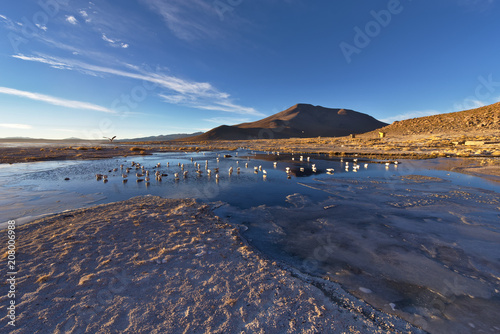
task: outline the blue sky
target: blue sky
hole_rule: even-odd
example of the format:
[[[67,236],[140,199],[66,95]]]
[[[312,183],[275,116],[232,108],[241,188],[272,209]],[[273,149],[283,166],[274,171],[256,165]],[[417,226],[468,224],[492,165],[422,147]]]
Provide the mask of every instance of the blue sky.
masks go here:
[[[462,110],[500,101],[500,41],[498,37],[500,6],[495,0],[387,0],[344,1],[268,0],[128,0],[121,1],[27,0],[3,2],[0,9],[0,137],[21,136],[56,139],[74,137],[93,139],[116,135],[121,138],[202,131],[221,125],[256,120],[283,110],[297,103],[307,103],[335,108],[347,108],[366,113],[387,122],[425,115]]]

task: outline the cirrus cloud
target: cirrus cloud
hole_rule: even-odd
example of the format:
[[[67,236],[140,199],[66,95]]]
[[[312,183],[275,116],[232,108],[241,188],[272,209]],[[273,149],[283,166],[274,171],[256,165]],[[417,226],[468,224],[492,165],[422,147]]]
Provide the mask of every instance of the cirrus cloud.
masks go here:
[[[64,99],[43,94],[24,91],[6,87],[0,87],[0,94],[4,94],[9,95],[26,98],[47,103],[54,105],[70,108],[77,109],[81,109],[97,111],[109,113],[114,113],[116,112],[108,108],[97,105],[91,103],[71,100]]]

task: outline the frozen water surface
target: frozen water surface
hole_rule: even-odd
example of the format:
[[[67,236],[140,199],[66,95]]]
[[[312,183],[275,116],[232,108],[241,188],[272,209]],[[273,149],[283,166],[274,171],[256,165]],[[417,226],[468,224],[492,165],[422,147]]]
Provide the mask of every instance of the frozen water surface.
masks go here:
[[[370,162],[360,158],[355,164],[352,158],[342,160],[313,155],[300,161],[300,156],[264,154],[256,155],[248,151],[233,152],[171,153],[91,161],[53,162],[7,165],[0,165],[0,202],[3,219],[16,219],[21,222],[42,214],[127,199],[134,196],[149,194],[172,198],[194,197],[207,202],[223,201],[227,204],[217,209],[216,214],[248,227],[245,234],[252,244],[265,254],[309,273],[339,282],[353,294],[380,309],[399,316],[433,333],[500,333],[500,186],[475,177],[447,172],[425,169],[420,161],[402,161],[400,165]],[[133,160],[150,171],[150,183],[136,182],[136,168],[131,169],[127,183],[123,182],[120,164],[130,168]],[[108,174],[108,182],[96,181],[95,173]],[[156,169],[167,175],[159,182],[154,179]],[[208,178],[205,166],[206,159],[213,175]],[[184,179],[179,163],[189,172]],[[201,176],[196,173],[195,162],[200,164]],[[219,181],[215,176],[215,167],[219,167]],[[174,180],[174,173],[179,173],[179,180]],[[287,179],[286,167],[291,167]],[[153,169],[159,161],[162,166]],[[225,153],[233,156],[224,158]]]

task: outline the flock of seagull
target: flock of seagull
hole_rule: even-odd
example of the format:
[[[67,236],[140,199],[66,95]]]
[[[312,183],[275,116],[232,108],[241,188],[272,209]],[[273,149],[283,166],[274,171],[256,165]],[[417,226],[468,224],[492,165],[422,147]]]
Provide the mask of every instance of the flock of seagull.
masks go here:
[[[125,167],[122,163],[118,168],[110,169],[108,173],[118,172],[119,169],[122,174],[123,183],[128,182],[130,174],[135,171],[136,182],[143,182],[149,184],[153,175],[157,182],[161,182],[163,178],[168,176],[167,173],[160,171],[161,163],[158,163],[153,167],[154,173],[149,170],[142,164],[132,161],[129,167]],[[219,182],[219,176],[220,172],[219,167],[209,168],[209,163],[206,159],[203,167],[191,157],[190,161],[194,164],[195,172],[199,178],[205,173],[210,178],[213,174],[216,182]],[[351,166],[353,172],[357,172],[362,167],[358,163],[358,158],[352,159],[352,164],[348,161],[344,162],[343,158],[339,161],[345,167],[345,171],[349,173]],[[181,178],[187,178],[189,173],[185,164],[179,162],[177,165],[181,169],[173,174],[174,180],[178,180]],[[267,178],[267,171],[261,165],[253,167],[255,175],[261,173],[264,180]],[[96,180],[99,181],[108,182],[108,175],[104,174],[95,174]],[[236,167],[236,171],[232,166],[227,170],[230,177],[235,171],[238,175],[242,172],[240,166]],[[286,167],[285,171],[288,179],[291,179],[292,171],[290,167]],[[305,161],[310,162],[310,157],[299,156],[299,162]],[[334,174],[335,168],[326,168],[326,174]],[[313,173],[317,173],[317,169],[316,164],[311,164],[311,169]],[[249,163],[245,161],[244,168],[249,169]],[[216,158],[217,165],[220,161],[220,153]],[[392,162],[385,162],[387,170]],[[273,162],[273,168],[276,169],[278,164],[277,162]],[[300,172],[304,172],[306,168],[300,167]],[[393,164],[397,167],[399,161],[394,161]],[[168,161],[165,166],[170,169],[170,164]],[[364,168],[368,169],[368,163],[364,163]],[[279,152],[271,152],[275,155],[279,155]],[[225,158],[232,157],[229,155],[224,155]],[[240,161],[236,160],[236,164],[239,165]],[[292,157],[291,161],[295,161],[295,157]]]

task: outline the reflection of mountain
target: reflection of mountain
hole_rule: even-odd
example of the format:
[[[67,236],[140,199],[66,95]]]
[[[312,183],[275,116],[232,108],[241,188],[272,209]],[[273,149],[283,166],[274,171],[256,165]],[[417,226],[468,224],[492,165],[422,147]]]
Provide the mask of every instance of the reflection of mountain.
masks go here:
[[[189,140],[235,140],[303,137],[334,137],[367,132],[383,127],[388,124],[379,121],[369,115],[346,109],[334,109],[306,104],[297,104],[291,108],[255,122],[248,123],[244,123],[232,126],[223,125],[213,129],[201,135],[189,138]]]

